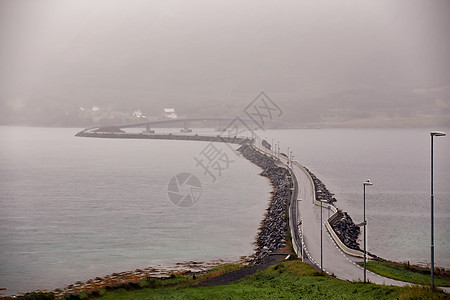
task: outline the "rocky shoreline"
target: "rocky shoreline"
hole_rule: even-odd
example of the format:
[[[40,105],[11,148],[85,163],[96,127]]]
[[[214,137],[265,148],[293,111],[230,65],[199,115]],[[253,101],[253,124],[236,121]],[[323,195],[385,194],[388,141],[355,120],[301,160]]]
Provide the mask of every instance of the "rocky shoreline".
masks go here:
[[[274,189],[270,203],[264,218],[261,223],[255,243],[256,247],[254,257],[250,262],[254,264],[261,264],[265,262],[269,255],[283,248],[287,245],[285,238],[289,230],[287,213],[290,194],[291,182],[289,177],[289,173],[287,169],[276,165],[276,163],[274,159],[255,150],[253,146],[247,144],[241,146],[237,151],[241,152],[244,157],[263,169],[260,175],[267,177],[273,185]]]
[[[21,293],[16,296],[4,296],[0,295],[0,299],[13,299],[19,297],[38,293],[47,294],[52,294],[55,299],[65,299],[68,297],[74,299],[79,299],[75,295],[82,293],[93,295],[101,288],[110,289],[110,290],[123,288],[124,289],[132,289],[138,287],[140,281],[144,280],[148,282],[157,279],[162,279],[171,278],[176,275],[193,276],[207,273],[210,269],[229,262],[221,260],[215,260],[208,262],[190,261],[177,263],[171,267],[150,267],[139,269],[132,271],[125,271],[114,273],[100,277],[96,277],[88,280],[86,282],[78,281],[63,288],[59,288],[52,291],[48,290],[36,290],[32,292]]]

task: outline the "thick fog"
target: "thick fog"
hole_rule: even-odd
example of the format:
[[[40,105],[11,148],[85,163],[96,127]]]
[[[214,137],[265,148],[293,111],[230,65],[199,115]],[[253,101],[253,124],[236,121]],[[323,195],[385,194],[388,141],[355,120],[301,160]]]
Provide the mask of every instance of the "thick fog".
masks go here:
[[[238,114],[261,91],[265,92],[284,110],[283,121],[292,123],[354,124],[416,126],[450,125],[450,0],[316,1],[230,1],[66,0],[27,1],[23,0],[0,0],[0,124],[83,126],[117,117],[119,123],[128,120],[122,116],[140,110],[150,119],[159,117],[164,108],[175,108],[179,116],[194,117],[224,116],[231,117]],[[92,117],[93,110],[106,112],[103,116]]]

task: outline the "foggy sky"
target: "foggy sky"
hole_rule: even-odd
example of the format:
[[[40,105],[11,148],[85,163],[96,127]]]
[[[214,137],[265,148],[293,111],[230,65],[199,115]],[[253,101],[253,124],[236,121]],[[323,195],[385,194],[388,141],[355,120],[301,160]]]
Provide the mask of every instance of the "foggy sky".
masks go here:
[[[240,1],[225,1],[71,0],[43,0],[37,1],[15,0],[0,0],[0,104],[14,111],[32,102],[42,105],[66,105],[81,106],[114,104],[125,108],[143,106],[158,111],[163,107],[214,104],[226,102],[244,107],[261,90],[282,102],[313,106],[312,99],[358,90],[373,90],[388,94],[410,91],[412,95],[425,94],[431,91],[445,90],[444,106],[449,105],[450,67],[450,0],[380,0]],[[359,101],[374,102],[363,93]]]

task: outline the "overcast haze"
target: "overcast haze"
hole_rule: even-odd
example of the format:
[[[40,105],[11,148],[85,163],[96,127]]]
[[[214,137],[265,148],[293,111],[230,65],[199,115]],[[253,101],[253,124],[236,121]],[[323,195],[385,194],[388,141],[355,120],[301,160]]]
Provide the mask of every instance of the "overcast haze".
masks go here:
[[[139,109],[150,117],[160,116],[163,108],[174,107],[180,116],[235,116],[261,91],[265,91],[285,112],[284,121],[294,123],[315,123],[378,124],[390,117],[393,125],[418,126],[450,125],[450,1],[379,0],[369,1],[146,1],[141,0],[47,1],[0,0],[0,122],[14,124],[84,126],[105,120],[98,116],[96,120],[85,112],[95,106],[109,113],[108,118]]]

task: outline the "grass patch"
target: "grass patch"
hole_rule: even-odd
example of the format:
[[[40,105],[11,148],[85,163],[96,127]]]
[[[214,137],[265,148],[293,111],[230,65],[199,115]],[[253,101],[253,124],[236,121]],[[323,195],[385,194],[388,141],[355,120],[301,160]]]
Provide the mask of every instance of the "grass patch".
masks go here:
[[[192,287],[193,281],[189,284],[184,283],[179,285],[169,286],[160,286],[136,290],[128,290],[122,289],[102,292],[99,299],[117,299],[121,300],[132,299],[222,299],[303,299],[392,299],[448,299],[447,295],[442,292],[435,292],[428,288],[416,287],[408,287],[404,288],[366,284],[359,282],[345,282],[324,275],[310,266],[303,263],[298,260],[294,260],[281,263],[231,284],[222,286]]]
[[[409,282],[416,284],[425,285],[430,285],[430,271],[425,269],[414,266],[410,266],[407,264],[398,263],[382,261],[370,261],[366,263],[367,269],[373,272],[382,276],[402,281]],[[436,274],[434,275],[435,286],[450,287],[450,277]],[[361,265],[363,263],[358,263]]]

